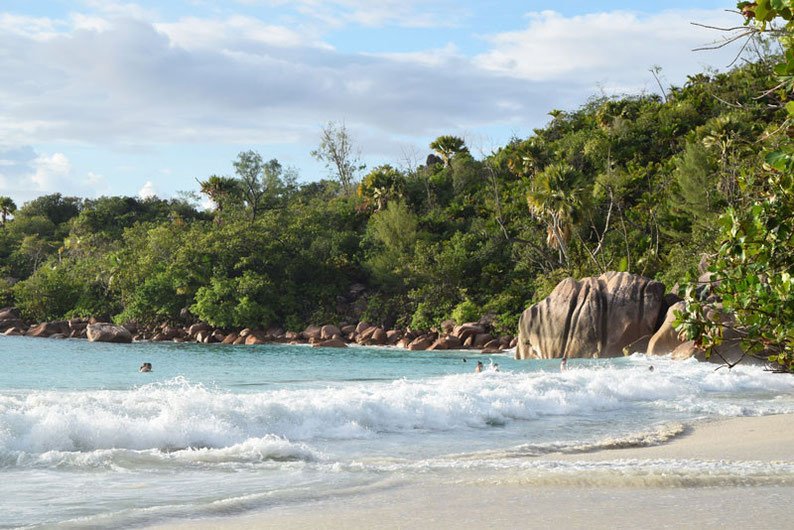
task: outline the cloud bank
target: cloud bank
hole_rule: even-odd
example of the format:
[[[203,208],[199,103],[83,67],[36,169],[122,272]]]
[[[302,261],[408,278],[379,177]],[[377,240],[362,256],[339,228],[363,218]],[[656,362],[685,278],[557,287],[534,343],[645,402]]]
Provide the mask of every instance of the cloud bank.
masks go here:
[[[12,189],[51,191],[68,182],[75,190],[96,187],[103,179],[95,175],[76,176],[67,159],[69,145],[144,152],[150,146],[223,144],[249,146],[287,144],[306,145],[306,153],[315,145],[319,126],[330,120],[342,120],[381,156],[399,156],[399,147],[409,141],[422,145],[438,134],[499,128],[524,133],[544,123],[550,108],[573,108],[601,89],[613,93],[657,89],[648,68],[659,64],[667,82],[679,84],[705,64],[727,66],[736,49],[696,55],[689,50],[714,39],[715,35],[690,25],[690,21],[719,25],[736,23],[727,13],[712,11],[669,11],[653,15],[618,12],[567,17],[552,11],[526,14],[523,29],[475,37],[487,47],[486,52],[467,57],[453,41],[441,49],[375,54],[340,52],[324,39],[316,23],[313,30],[234,14],[212,18],[185,17],[169,21],[158,20],[149,10],[108,6],[91,13],[74,13],[61,20],[0,14],[0,105],[0,141],[8,153],[26,153],[27,160],[0,166],[0,194]],[[428,25],[446,4],[434,3],[430,12],[421,11],[419,2],[375,4],[354,0],[329,2],[302,0],[295,9],[312,10],[312,20],[328,15],[328,24],[407,24],[420,13]],[[58,146],[56,152],[31,154],[32,146]]]

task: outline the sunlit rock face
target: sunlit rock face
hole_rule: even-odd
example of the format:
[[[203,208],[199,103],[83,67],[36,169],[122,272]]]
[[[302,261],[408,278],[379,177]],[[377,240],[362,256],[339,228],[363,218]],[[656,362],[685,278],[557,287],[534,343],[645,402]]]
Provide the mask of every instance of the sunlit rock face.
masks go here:
[[[644,336],[655,333],[667,309],[664,299],[665,286],[660,282],[634,274],[619,272],[609,272],[597,277],[590,277],[577,281],[571,278],[562,281],[546,299],[531,306],[524,311],[519,322],[519,332],[516,359],[541,358],[590,358],[622,356],[624,347]]]

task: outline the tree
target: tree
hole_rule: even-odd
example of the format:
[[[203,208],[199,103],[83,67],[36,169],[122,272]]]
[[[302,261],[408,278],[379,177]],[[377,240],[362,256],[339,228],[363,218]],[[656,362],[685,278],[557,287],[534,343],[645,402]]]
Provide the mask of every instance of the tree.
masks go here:
[[[549,164],[544,171],[534,177],[527,195],[527,204],[532,215],[543,222],[547,228],[547,244],[558,250],[561,264],[569,264],[568,247],[572,234],[572,227],[576,219],[578,209],[581,204],[581,174],[569,165],[561,163]]]
[[[0,196],[0,216],[3,227],[5,228],[6,221],[8,216],[13,214],[16,210],[16,205],[10,197]]]
[[[243,199],[251,212],[251,222],[255,221],[261,210],[273,208],[285,189],[285,184],[281,179],[284,169],[277,159],[272,159],[264,163],[261,155],[251,150],[239,153],[238,158],[233,164],[239,179],[239,186]],[[290,172],[290,183],[294,182],[294,178]]]
[[[240,181],[232,178],[213,175],[204,181],[198,181],[201,188],[201,193],[205,194],[215,205],[218,212],[222,211],[224,204],[228,201],[239,197],[241,191],[240,186]]]
[[[337,124],[329,121],[326,126],[322,128],[320,146],[310,153],[314,158],[325,163],[327,169],[334,174],[342,187],[345,195],[349,195],[357,173],[367,166],[360,161],[361,151],[353,146],[351,138],[344,123]]]
[[[719,312],[701,300],[702,287],[693,281],[686,287],[686,310],[678,316],[675,324],[678,330],[710,354],[722,343],[728,330],[741,339],[742,350],[752,355],[763,356],[789,370],[794,370],[794,231],[794,143],[787,137],[774,140],[773,147],[765,156],[765,164],[751,173],[739,176],[738,185],[744,204],[729,208],[720,219],[720,238],[718,251],[709,268],[708,294],[721,301]],[[775,90],[784,89],[787,100],[791,98],[794,86],[791,80],[794,73],[794,0],[763,0],[759,2],[740,2],[737,6],[747,19],[748,30],[745,34],[750,36],[768,29],[781,18],[784,24],[781,41],[786,53],[774,70],[781,78]],[[779,129],[790,135],[792,131],[790,122],[794,116],[794,102],[785,105],[789,115]]]
[[[455,136],[445,135],[437,138],[437,139],[430,143],[430,148],[437,152],[443,161],[445,166],[448,167],[451,165],[451,159],[455,154],[463,152],[468,152],[468,150],[463,139]]]
[[[233,164],[241,183],[241,193],[248,207],[251,211],[251,222],[255,221],[259,208],[259,204],[264,194],[264,191],[261,180],[263,172],[263,161],[261,155],[251,150],[243,152],[240,152],[237,159]]]
[[[358,195],[376,204],[376,212],[382,211],[390,199],[402,197],[405,190],[405,178],[396,170],[389,165],[383,165],[376,168],[364,177],[358,188]]]
[[[46,217],[56,225],[64,223],[77,216],[81,212],[82,203],[81,199],[74,197],[64,197],[59,193],[44,195],[26,203],[19,209],[19,213],[28,216],[42,216]]]

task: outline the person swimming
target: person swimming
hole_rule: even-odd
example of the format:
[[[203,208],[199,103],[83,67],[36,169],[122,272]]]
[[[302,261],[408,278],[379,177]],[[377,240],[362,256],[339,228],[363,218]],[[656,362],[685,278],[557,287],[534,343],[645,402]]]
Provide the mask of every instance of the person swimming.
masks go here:
[[[483,370],[483,363],[480,361],[479,360],[475,369],[475,373],[481,373]]]
[[[152,370],[152,364],[147,362],[146,362],[142,364],[139,370],[141,372],[151,372]]]
[[[561,372],[565,371],[567,368],[567,358],[563,357],[561,360],[560,369]]]

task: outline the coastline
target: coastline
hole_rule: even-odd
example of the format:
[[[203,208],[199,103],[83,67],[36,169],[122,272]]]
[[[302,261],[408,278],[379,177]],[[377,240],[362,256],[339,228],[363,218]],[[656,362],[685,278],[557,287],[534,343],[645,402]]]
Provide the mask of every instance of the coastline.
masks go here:
[[[363,495],[324,500],[310,504],[284,506],[242,515],[176,522],[152,527],[160,530],[226,528],[402,528],[421,527],[444,528],[502,528],[506,527],[603,528],[628,527],[663,528],[718,528],[729,522],[733,527],[764,528],[784,527],[789,519],[789,503],[794,490],[794,475],[785,474],[772,481],[742,479],[700,483],[643,481],[612,475],[604,482],[564,480],[536,482],[513,472],[502,473],[494,470],[484,473],[462,473],[453,480],[427,481],[421,477],[399,482],[386,489]],[[794,444],[794,414],[755,417],[742,417],[692,423],[678,436],[661,445],[608,449],[575,454],[554,453],[527,459],[535,462],[569,464],[573,462],[631,467],[681,460],[704,463],[752,463],[769,467],[794,463],[790,449]],[[705,476],[719,473],[704,471]]]

